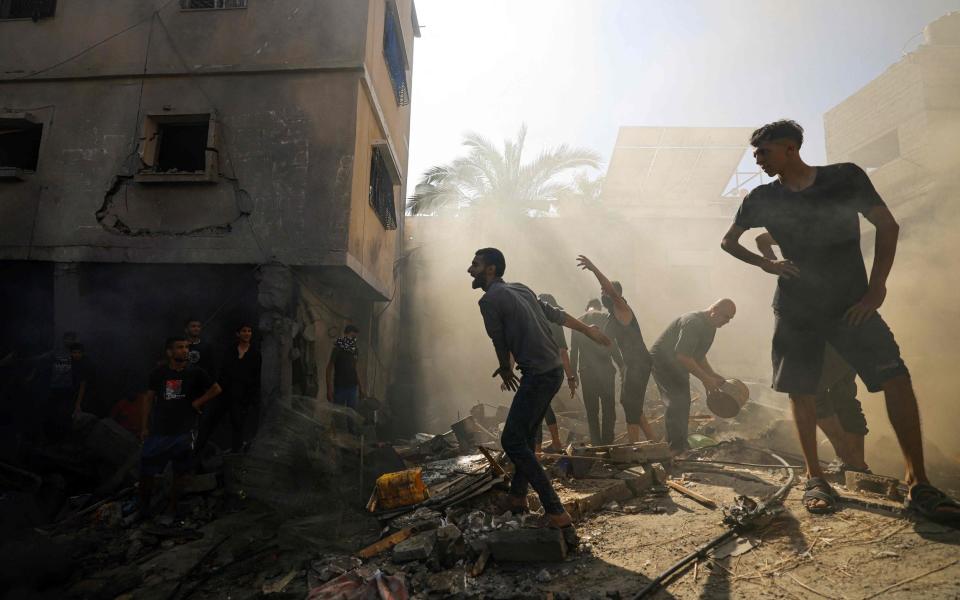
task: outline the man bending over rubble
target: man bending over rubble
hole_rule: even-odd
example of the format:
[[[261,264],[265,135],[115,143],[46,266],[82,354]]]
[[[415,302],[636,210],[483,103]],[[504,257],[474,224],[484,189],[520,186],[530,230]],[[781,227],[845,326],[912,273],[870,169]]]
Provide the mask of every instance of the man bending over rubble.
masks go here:
[[[762,127],[753,133],[750,140],[758,166],[775,181],[757,187],[746,196],[720,246],[733,256],[779,278],[774,301],[775,324],[772,347],[774,389],[789,394],[808,474],[803,503],[812,514],[834,512],[838,496],[824,478],[817,454],[816,431],[816,393],[822,370],[824,347],[828,343],[855,369],[871,392],[883,391],[889,417],[906,461],[907,507],[932,521],[960,524],[960,505],[929,483],[925,472],[919,412],[910,376],[891,331],[877,311],[886,297],[886,281],[892,267],[900,228],[863,170],[850,162],[817,167],[807,165],[799,154],[804,131],[796,122],[783,120]],[[780,245],[784,260],[771,260],[746,249],[739,241],[745,230],[764,227]],[[868,280],[860,247],[860,213],[877,229],[872,271]]]
[[[551,401],[563,384],[564,372],[558,347],[550,332],[550,321],[581,332],[597,343],[609,346],[611,342],[598,328],[588,326],[558,309],[538,300],[534,292],[521,283],[505,283],[502,278],[505,271],[505,257],[497,248],[485,248],[477,251],[468,270],[473,280],[471,287],[485,291],[479,303],[486,330],[493,343],[499,366],[492,377],[501,376],[504,388],[515,392],[501,438],[501,445],[515,466],[507,507],[514,513],[526,511],[528,484],[534,488],[545,511],[549,527],[563,529],[569,542],[575,541],[571,516],[566,512],[534,452],[538,432]],[[511,366],[512,354],[523,376],[518,380]]]
[[[687,439],[691,404],[690,377],[691,373],[701,380],[707,393],[718,390],[726,379],[714,371],[706,356],[713,343],[717,329],[723,326],[735,317],[736,307],[732,300],[725,298],[717,301],[705,310],[687,313],[674,320],[654,343],[651,352],[653,359],[653,375],[666,408],[665,419],[666,436],[672,450],[676,455],[690,448]]]
[[[144,419],[140,437],[144,440],[141,457],[140,506],[141,515],[148,515],[155,476],[162,474],[168,463],[172,463],[174,479],[170,492],[166,514],[168,518],[175,516],[177,499],[185,476],[192,472],[194,445],[199,415],[203,406],[221,392],[221,388],[207,372],[189,363],[190,343],[186,337],[170,337],[166,342],[167,364],[156,368],[150,375],[150,383],[143,411]]]

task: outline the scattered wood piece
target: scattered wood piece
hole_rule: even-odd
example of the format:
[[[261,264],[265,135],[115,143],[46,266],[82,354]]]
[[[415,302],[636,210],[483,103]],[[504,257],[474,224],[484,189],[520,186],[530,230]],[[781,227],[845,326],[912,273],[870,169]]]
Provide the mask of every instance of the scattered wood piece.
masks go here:
[[[491,556],[491,551],[486,547],[481,553],[477,560],[471,568],[470,573],[471,577],[478,577],[484,572],[489,560]]]
[[[380,554],[412,536],[416,531],[416,527],[412,526],[400,530],[357,552],[356,556],[362,559],[367,559]]]
[[[491,466],[496,474],[506,478],[508,476],[502,466],[492,454],[490,450],[482,446],[477,446],[479,452],[484,456]]]
[[[884,588],[872,594],[866,596],[861,600],[869,600],[885,593],[890,590],[905,584],[912,582],[929,575],[946,569],[960,563],[960,558],[944,565],[904,580],[898,582]]]
[[[290,583],[298,573],[298,569],[294,569],[282,577],[262,585],[262,591],[264,595],[283,592],[284,590]]]
[[[671,488],[711,509],[716,509],[718,506],[716,501],[697,493],[674,481],[666,480],[666,485]]]

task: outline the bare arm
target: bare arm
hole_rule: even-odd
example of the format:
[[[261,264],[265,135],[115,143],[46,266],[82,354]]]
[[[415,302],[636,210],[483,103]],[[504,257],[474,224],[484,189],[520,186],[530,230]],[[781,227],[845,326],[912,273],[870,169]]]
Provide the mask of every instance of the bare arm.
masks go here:
[[[218,383],[214,383],[203,395],[195,400],[192,405],[198,412],[204,405],[222,392],[222,388]]]
[[[769,232],[764,232],[756,237],[756,244],[758,249],[764,258],[773,261],[777,260],[777,256],[772,247],[779,244],[777,242]]]
[[[690,373],[701,380],[708,392],[712,391],[718,388],[724,382],[719,377],[706,371],[696,360],[689,356],[678,353],[675,355],[678,362]]]
[[[560,353],[564,371],[567,377],[567,381],[570,392],[570,396],[574,397],[577,386],[577,380],[576,373],[572,368],[569,354],[567,349],[561,349]]]
[[[575,331],[582,333],[598,344],[609,347],[612,342],[597,326],[589,326],[573,316],[566,314],[562,325]]]
[[[874,259],[867,291],[863,298],[846,312],[845,316],[852,325],[858,325],[867,319],[883,304],[886,294],[886,282],[894,262],[899,234],[899,226],[887,207],[882,205],[874,207],[865,214],[868,221],[876,227],[876,233]]]
[[[592,261],[585,256],[578,256],[578,264],[581,268],[592,272],[601,286],[603,293],[614,300],[613,316],[624,325],[628,325],[632,320],[634,316],[633,311],[622,296],[616,289],[611,282],[599,269]]]
[[[789,278],[799,276],[800,270],[788,260],[770,260],[747,249],[740,242],[740,238],[746,230],[734,223],[724,236],[721,242],[721,248],[736,258],[748,264],[759,267],[768,273]]]
[[[697,361],[702,370],[714,377],[718,377],[723,378],[718,374],[717,374],[708,361],[705,356],[702,360]]]

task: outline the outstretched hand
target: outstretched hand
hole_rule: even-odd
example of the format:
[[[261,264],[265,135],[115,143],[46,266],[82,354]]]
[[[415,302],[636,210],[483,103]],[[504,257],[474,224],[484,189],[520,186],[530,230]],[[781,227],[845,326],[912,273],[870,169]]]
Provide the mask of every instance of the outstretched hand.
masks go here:
[[[596,268],[590,259],[583,255],[579,255],[577,258],[577,263],[580,268],[588,271],[595,272]]]
[[[845,312],[844,318],[851,326],[857,326],[869,319],[884,302],[886,294],[886,288],[882,287],[876,288],[871,286],[861,300],[852,306]]]
[[[494,371],[492,377],[494,378],[499,375],[502,379],[501,387],[501,391],[516,391],[519,387],[520,382],[512,370],[501,367]]]

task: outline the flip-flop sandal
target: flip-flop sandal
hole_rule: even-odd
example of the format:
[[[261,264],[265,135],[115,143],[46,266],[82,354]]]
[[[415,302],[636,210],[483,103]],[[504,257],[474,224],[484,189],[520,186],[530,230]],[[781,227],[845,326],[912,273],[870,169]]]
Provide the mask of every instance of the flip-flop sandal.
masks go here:
[[[949,507],[960,509],[960,504],[930,484],[922,483],[912,486],[904,503],[905,508],[931,521],[956,527],[960,526],[960,511],[946,512],[937,510],[942,507]]]
[[[836,493],[826,480],[818,477],[812,477],[805,482],[802,499],[804,506],[809,513],[814,514],[830,514],[835,512],[838,497]],[[826,503],[826,506],[811,506],[808,502],[812,500],[820,500]]]

